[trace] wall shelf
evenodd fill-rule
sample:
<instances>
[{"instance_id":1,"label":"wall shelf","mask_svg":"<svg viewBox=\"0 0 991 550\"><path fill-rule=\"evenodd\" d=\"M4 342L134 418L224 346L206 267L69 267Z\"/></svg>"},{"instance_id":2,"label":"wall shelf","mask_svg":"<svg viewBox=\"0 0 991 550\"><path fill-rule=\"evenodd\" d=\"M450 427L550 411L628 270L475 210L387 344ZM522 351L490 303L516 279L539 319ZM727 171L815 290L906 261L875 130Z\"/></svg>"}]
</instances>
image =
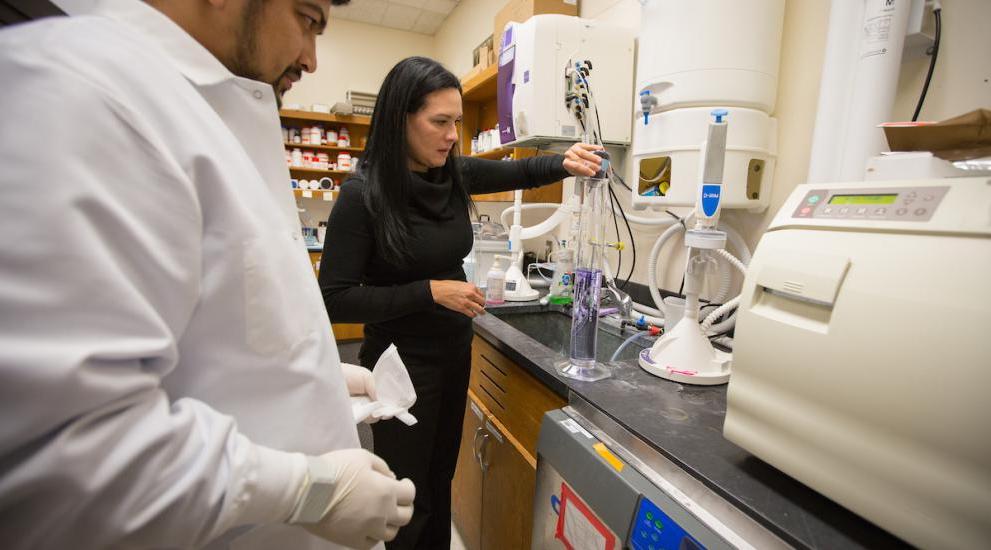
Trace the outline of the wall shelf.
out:
<instances>
[{"instance_id":1,"label":"wall shelf","mask_svg":"<svg viewBox=\"0 0 991 550\"><path fill-rule=\"evenodd\" d=\"M309 190L293 189L294 195L297 199L310 199L328 201L336 200L339 191L335 190Z\"/></svg>"},{"instance_id":2,"label":"wall shelf","mask_svg":"<svg viewBox=\"0 0 991 550\"><path fill-rule=\"evenodd\" d=\"M294 167L290 166L289 168L291 175L292 173L295 178L297 174L310 177L317 176L329 176L327 177L335 176L341 178L351 175L354 172L347 171L327 170L299 167Z\"/></svg>"},{"instance_id":3,"label":"wall shelf","mask_svg":"<svg viewBox=\"0 0 991 550\"><path fill-rule=\"evenodd\" d=\"M493 160L500 160L507 156L513 157L514 149L510 148L499 148L471 155L472 157Z\"/></svg>"},{"instance_id":4,"label":"wall shelf","mask_svg":"<svg viewBox=\"0 0 991 550\"><path fill-rule=\"evenodd\" d=\"M279 113L281 119L308 122L334 123L347 125L366 126L370 126L371 117L358 115L341 115L321 113L305 111L281 109Z\"/></svg>"},{"instance_id":5,"label":"wall shelf","mask_svg":"<svg viewBox=\"0 0 991 550\"><path fill-rule=\"evenodd\" d=\"M286 142L284 144L285 148L290 149L294 148L327 151L335 151L355 153L360 153L364 151L364 148L360 147L344 147L325 145L297 144Z\"/></svg>"}]
</instances>

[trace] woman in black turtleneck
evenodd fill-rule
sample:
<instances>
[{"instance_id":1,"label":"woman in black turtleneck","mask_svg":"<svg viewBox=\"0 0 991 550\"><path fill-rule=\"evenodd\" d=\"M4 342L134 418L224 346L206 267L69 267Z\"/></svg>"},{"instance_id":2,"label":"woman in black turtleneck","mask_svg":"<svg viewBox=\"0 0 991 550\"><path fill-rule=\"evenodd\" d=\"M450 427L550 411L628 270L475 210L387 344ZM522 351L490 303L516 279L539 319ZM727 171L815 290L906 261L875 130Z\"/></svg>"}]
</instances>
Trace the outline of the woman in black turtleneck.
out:
<instances>
[{"instance_id":1,"label":"woman in black turtleneck","mask_svg":"<svg viewBox=\"0 0 991 550\"><path fill-rule=\"evenodd\" d=\"M541 156L506 162L458 157L458 126L462 117L461 85L455 76L433 60L415 56L399 62L387 76L379 92L366 149L357 174L347 180L329 217L319 281L331 321L365 323L365 337L360 353L360 363L369 369L390 343L395 343L408 369L418 397L410 412L420 421L410 428L393 419L373 424L375 452L384 459L399 478L410 477L416 486L413 519L387 547L394 548L450 548L450 487L456 465L468 385L473 316L484 314L484 297L477 287L467 282L461 263L473 245L468 211L474 208L469 195L536 187L573 175L594 175L601 162L592 145L576 144L565 155Z\"/></svg>"}]
</instances>

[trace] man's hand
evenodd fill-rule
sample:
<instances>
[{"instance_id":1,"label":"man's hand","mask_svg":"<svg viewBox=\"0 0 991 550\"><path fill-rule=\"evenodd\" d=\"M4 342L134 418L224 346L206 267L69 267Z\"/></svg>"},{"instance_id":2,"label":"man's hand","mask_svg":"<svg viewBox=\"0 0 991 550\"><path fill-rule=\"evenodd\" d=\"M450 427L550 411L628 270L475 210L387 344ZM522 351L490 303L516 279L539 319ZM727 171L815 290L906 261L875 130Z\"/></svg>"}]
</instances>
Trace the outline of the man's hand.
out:
<instances>
[{"instance_id":1,"label":"man's hand","mask_svg":"<svg viewBox=\"0 0 991 550\"><path fill-rule=\"evenodd\" d=\"M392 541L400 528L408 523L412 517L415 488L409 479L397 480L382 459L362 449L346 449L325 454L317 459L323 461L332 468L334 487L330 502L321 519L316 523L302 525L309 531L317 536L351 548L367 549L382 541Z\"/></svg>"}]
</instances>

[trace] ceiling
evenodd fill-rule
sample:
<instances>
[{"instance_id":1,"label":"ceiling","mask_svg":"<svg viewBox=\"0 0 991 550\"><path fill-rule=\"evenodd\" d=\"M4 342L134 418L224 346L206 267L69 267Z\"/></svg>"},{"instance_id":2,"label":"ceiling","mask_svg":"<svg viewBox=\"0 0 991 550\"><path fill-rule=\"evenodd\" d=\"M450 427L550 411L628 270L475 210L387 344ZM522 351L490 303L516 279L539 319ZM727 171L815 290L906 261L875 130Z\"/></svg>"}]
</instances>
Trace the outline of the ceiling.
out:
<instances>
[{"instance_id":1,"label":"ceiling","mask_svg":"<svg viewBox=\"0 0 991 550\"><path fill-rule=\"evenodd\" d=\"M446 18L461 0L351 0L350 4L343 6L332 6L330 14L332 18L343 19L429 35L434 35Z\"/></svg>"}]
</instances>

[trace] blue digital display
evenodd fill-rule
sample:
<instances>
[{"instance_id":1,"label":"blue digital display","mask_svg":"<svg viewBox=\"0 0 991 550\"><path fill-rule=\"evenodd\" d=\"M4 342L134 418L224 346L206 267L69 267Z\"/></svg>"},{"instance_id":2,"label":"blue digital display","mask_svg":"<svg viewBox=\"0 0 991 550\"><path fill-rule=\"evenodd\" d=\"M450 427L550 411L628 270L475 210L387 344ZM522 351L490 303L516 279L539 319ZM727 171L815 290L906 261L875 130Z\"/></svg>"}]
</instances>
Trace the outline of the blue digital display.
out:
<instances>
[{"instance_id":1,"label":"blue digital display","mask_svg":"<svg viewBox=\"0 0 991 550\"><path fill-rule=\"evenodd\" d=\"M705 550L704 546L693 538L679 525L662 511L659 507L646 497L642 496L640 500L634 522L629 537L629 546L635 550Z\"/></svg>"}]
</instances>

